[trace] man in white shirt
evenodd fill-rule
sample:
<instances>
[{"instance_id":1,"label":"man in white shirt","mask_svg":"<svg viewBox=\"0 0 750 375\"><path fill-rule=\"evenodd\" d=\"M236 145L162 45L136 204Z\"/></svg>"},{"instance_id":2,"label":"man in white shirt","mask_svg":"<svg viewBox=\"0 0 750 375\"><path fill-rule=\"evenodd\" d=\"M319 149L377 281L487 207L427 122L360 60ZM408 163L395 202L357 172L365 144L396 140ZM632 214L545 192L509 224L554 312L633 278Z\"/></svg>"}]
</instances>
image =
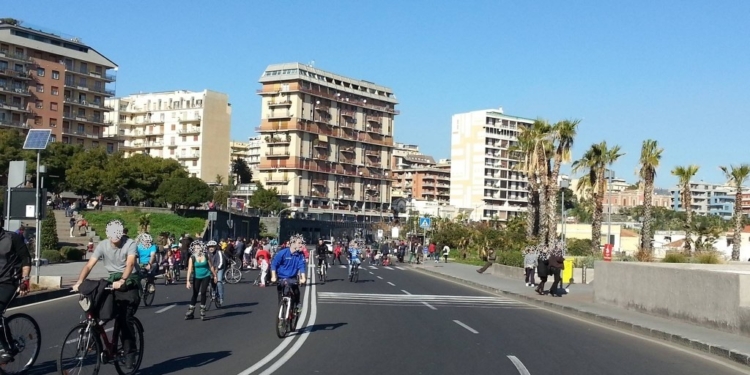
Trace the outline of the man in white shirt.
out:
<instances>
[{"instance_id":1,"label":"man in white shirt","mask_svg":"<svg viewBox=\"0 0 750 375\"><path fill-rule=\"evenodd\" d=\"M447 260L450 253L450 248L447 244L443 246L442 253L445 263L447 263Z\"/></svg>"}]
</instances>

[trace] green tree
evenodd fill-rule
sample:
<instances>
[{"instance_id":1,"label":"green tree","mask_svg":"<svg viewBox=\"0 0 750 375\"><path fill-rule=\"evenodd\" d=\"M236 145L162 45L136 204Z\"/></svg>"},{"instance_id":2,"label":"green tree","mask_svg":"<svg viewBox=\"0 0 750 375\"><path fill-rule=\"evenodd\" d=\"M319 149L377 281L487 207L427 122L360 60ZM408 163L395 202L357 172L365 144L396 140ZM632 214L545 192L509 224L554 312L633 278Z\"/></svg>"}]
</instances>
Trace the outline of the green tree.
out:
<instances>
[{"instance_id":1,"label":"green tree","mask_svg":"<svg viewBox=\"0 0 750 375\"><path fill-rule=\"evenodd\" d=\"M107 170L108 180L114 184L108 191L130 205L135 205L141 202L152 201L157 199L156 191L163 181L172 178L187 178L188 174L184 167L179 164L176 160L159 158L144 154L137 154L125 159L120 153L110 156L109 166Z\"/></svg>"},{"instance_id":2,"label":"green tree","mask_svg":"<svg viewBox=\"0 0 750 375\"><path fill-rule=\"evenodd\" d=\"M66 180L67 186L75 193L89 198L105 192L105 184L108 180L105 177L105 169L108 165L108 156L106 152L103 148L93 148L77 153L72 159L72 167L67 171Z\"/></svg>"},{"instance_id":3,"label":"green tree","mask_svg":"<svg viewBox=\"0 0 750 375\"><path fill-rule=\"evenodd\" d=\"M222 206L226 205L231 195L232 187L228 185L224 185L215 188L213 195L213 201L218 205Z\"/></svg>"},{"instance_id":4,"label":"green tree","mask_svg":"<svg viewBox=\"0 0 750 375\"><path fill-rule=\"evenodd\" d=\"M699 170L699 166L695 165L690 165L686 166L677 166L671 172L671 174L679 178L678 186L680 187L680 202L682 207L686 214L686 220L684 229L686 233L684 244L684 252L689 255L691 251L691 237L692 221L693 217L692 212L692 197L690 185L691 179L696 175Z\"/></svg>"},{"instance_id":5,"label":"green tree","mask_svg":"<svg viewBox=\"0 0 750 375\"><path fill-rule=\"evenodd\" d=\"M2 129L0 132L0 175L7 176L9 169L10 162L17 160L25 160L30 159L30 155L23 150L23 146L24 138L18 131L10 129Z\"/></svg>"},{"instance_id":6,"label":"green tree","mask_svg":"<svg viewBox=\"0 0 750 375\"><path fill-rule=\"evenodd\" d=\"M278 212L286 207L281 201L278 196L278 191L274 188L270 189L266 189L259 183L256 184L257 189L250 198L248 203L249 207L255 208L260 211L261 215L267 215L273 212Z\"/></svg>"},{"instance_id":7,"label":"green tree","mask_svg":"<svg viewBox=\"0 0 750 375\"><path fill-rule=\"evenodd\" d=\"M46 149L42 153L41 158L42 164L47 168L44 184L48 191L52 193L59 194L69 189L67 182L67 172L73 167L73 161L78 153L82 152L83 148L78 145L67 144L60 142L51 142Z\"/></svg>"},{"instance_id":8,"label":"green tree","mask_svg":"<svg viewBox=\"0 0 750 375\"><path fill-rule=\"evenodd\" d=\"M563 203L565 206L564 210L567 211L575 208L578 204L577 199L573 191L569 188L560 188L557 193L558 196L556 200L556 208L555 208L557 212L561 212ZM564 202L562 201L564 197Z\"/></svg>"},{"instance_id":9,"label":"green tree","mask_svg":"<svg viewBox=\"0 0 750 375\"><path fill-rule=\"evenodd\" d=\"M59 240L57 232L57 226L55 216L53 210L47 207L46 217L42 220L41 231L41 250L58 250L58 244Z\"/></svg>"},{"instance_id":10,"label":"green tree","mask_svg":"<svg viewBox=\"0 0 750 375\"><path fill-rule=\"evenodd\" d=\"M562 120L553 125L550 133L552 142L550 151L554 152L552 159L552 167L549 171L550 175L547 187L548 192L547 194L548 198L546 212L547 210L547 223L550 238L554 238L557 232L557 227L558 223L557 216L560 211L559 198L559 189L558 180L561 164L571 162L571 152L577 132L577 128L581 120Z\"/></svg>"},{"instance_id":11,"label":"green tree","mask_svg":"<svg viewBox=\"0 0 750 375\"><path fill-rule=\"evenodd\" d=\"M194 207L211 200L213 196L213 190L205 182L198 178L194 177L179 177L175 178L171 178L163 182L158 188L156 193L157 197L167 203L172 204L172 208L175 212L179 206Z\"/></svg>"},{"instance_id":12,"label":"green tree","mask_svg":"<svg viewBox=\"0 0 750 375\"><path fill-rule=\"evenodd\" d=\"M741 233L743 228L742 223L742 193L743 189L742 186L749 177L750 179L750 164L743 164L739 165L733 165L729 167L721 166L720 168L729 182L735 190L735 199L733 217L733 246L731 258L734 262L739 260L741 242Z\"/></svg>"},{"instance_id":13,"label":"green tree","mask_svg":"<svg viewBox=\"0 0 750 375\"><path fill-rule=\"evenodd\" d=\"M644 188L643 192L644 198L643 225L640 238L640 248L649 253L653 252L651 242L653 238L652 206L654 187L654 183L656 175L656 171L659 166L664 148L660 148L655 140L648 139L643 142L641 151L639 176L643 184Z\"/></svg>"},{"instance_id":14,"label":"green tree","mask_svg":"<svg viewBox=\"0 0 750 375\"><path fill-rule=\"evenodd\" d=\"M235 181L239 184L247 184L251 182L253 175L245 159L241 158L236 158L232 163L232 175L236 176Z\"/></svg>"}]
</instances>

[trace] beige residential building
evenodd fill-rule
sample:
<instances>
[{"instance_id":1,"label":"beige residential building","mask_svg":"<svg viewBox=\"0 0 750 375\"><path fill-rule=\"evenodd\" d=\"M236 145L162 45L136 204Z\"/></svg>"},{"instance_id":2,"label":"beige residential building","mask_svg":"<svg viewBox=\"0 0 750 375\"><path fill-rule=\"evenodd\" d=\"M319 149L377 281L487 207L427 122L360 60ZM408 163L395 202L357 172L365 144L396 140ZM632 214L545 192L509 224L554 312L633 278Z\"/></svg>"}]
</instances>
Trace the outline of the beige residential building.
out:
<instances>
[{"instance_id":1,"label":"beige residential building","mask_svg":"<svg viewBox=\"0 0 750 375\"><path fill-rule=\"evenodd\" d=\"M242 159L245 161L253 175L253 181L257 180L257 170L260 163L260 145L261 147L260 137L250 137L249 142L233 141L230 142L230 164L229 169L231 174L232 163L237 159Z\"/></svg>"},{"instance_id":2,"label":"beige residential building","mask_svg":"<svg viewBox=\"0 0 750 375\"><path fill-rule=\"evenodd\" d=\"M394 163L397 167L393 169L393 197L399 197L410 198L418 200L433 201L443 205L448 205L450 198L450 161L446 159L441 160L437 164L431 156L419 154L410 154L400 158L398 164Z\"/></svg>"},{"instance_id":3,"label":"beige residential building","mask_svg":"<svg viewBox=\"0 0 750 375\"><path fill-rule=\"evenodd\" d=\"M515 169L517 162L509 153L509 148L517 142L517 137L521 128L532 125L534 120L506 115L501 108L457 114L452 117L451 148L450 204L459 208L471 210L470 219L475 220L497 219L503 221L525 212L528 203L527 190L527 181L525 175Z\"/></svg>"},{"instance_id":4,"label":"beige residential building","mask_svg":"<svg viewBox=\"0 0 750 375\"><path fill-rule=\"evenodd\" d=\"M319 213L346 211L363 212L378 215L390 206L390 160L393 150L394 119L398 112L395 108L397 101L391 89L369 82L350 78L298 63L269 65L259 81L264 86L257 92L261 97L262 125L257 129L263 142L261 147L260 180L268 188L277 188L283 201L294 207L304 207Z\"/></svg>"},{"instance_id":5,"label":"beige residential building","mask_svg":"<svg viewBox=\"0 0 750 375\"><path fill-rule=\"evenodd\" d=\"M106 87L117 79L113 73L117 65L90 46L82 43L79 38L66 37L26 27L18 20L7 18L0 20L0 128L16 129L25 132L29 129L51 129L51 140L86 147L106 147L108 152L116 151L116 140L102 137L109 124L104 115L112 109L105 104L105 99L114 95L114 90Z\"/></svg>"},{"instance_id":6,"label":"beige residential building","mask_svg":"<svg viewBox=\"0 0 750 375\"><path fill-rule=\"evenodd\" d=\"M156 157L177 159L191 175L202 179L207 182L215 182L217 174L227 181L230 156L226 149L230 141L231 107L226 94L207 90L196 92L180 90L176 91L137 94L108 100L107 104L115 109L108 115L114 124L109 130L111 134L122 138L121 150L128 156L139 153L144 153Z\"/></svg>"}]
</instances>

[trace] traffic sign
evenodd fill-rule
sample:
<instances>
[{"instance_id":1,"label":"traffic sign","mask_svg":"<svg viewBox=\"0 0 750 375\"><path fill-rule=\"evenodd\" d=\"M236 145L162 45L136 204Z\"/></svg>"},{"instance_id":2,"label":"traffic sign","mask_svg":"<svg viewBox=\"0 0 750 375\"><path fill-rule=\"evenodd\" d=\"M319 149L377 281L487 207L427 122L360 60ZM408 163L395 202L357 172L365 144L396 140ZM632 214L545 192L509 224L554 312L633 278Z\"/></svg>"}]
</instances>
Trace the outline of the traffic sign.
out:
<instances>
[{"instance_id":1,"label":"traffic sign","mask_svg":"<svg viewBox=\"0 0 750 375\"><path fill-rule=\"evenodd\" d=\"M378 229L377 232L377 237L380 239L384 238L383 237L383 231L382 229Z\"/></svg>"},{"instance_id":2,"label":"traffic sign","mask_svg":"<svg viewBox=\"0 0 750 375\"><path fill-rule=\"evenodd\" d=\"M398 239L399 237L399 227L395 226L391 228L391 238L394 239Z\"/></svg>"},{"instance_id":3,"label":"traffic sign","mask_svg":"<svg viewBox=\"0 0 750 375\"><path fill-rule=\"evenodd\" d=\"M431 226L431 218L427 217L420 217L419 222L419 224L420 228L427 229L429 229Z\"/></svg>"},{"instance_id":4,"label":"traffic sign","mask_svg":"<svg viewBox=\"0 0 750 375\"><path fill-rule=\"evenodd\" d=\"M208 220L211 221L216 221L217 219L217 212L215 211L209 211L208 214Z\"/></svg>"}]
</instances>

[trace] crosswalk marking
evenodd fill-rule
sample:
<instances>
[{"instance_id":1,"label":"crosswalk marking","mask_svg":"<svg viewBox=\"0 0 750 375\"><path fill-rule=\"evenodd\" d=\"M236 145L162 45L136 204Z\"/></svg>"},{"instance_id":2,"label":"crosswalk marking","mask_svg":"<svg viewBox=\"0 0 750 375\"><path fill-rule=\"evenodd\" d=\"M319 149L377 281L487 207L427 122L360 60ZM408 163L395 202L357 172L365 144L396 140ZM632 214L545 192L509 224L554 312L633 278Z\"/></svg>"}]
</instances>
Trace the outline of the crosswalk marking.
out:
<instances>
[{"instance_id":1,"label":"crosswalk marking","mask_svg":"<svg viewBox=\"0 0 750 375\"><path fill-rule=\"evenodd\" d=\"M395 268L401 270L406 270L404 268L396 266Z\"/></svg>"},{"instance_id":2,"label":"crosswalk marking","mask_svg":"<svg viewBox=\"0 0 750 375\"><path fill-rule=\"evenodd\" d=\"M382 267L388 270L395 270L393 268L386 266Z\"/></svg>"},{"instance_id":3,"label":"crosswalk marking","mask_svg":"<svg viewBox=\"0 0 750 375\"><path fill-rule=\"evenodd\" d=\"M373 266L368 266L372 269L377 269L377 267Z\"/></svg>"},{"instance_id":4,"label":"crosswalk marking","mask_svg":"<svg viewBox=\"0 0 750 375\"><path fill-rule=\"evenodd\" d=\"M429 295L393 294L346 293L336 292L318 292L318 302L325 303L361 304L390 305L425 305L465 307L486 308L493 308L512 307L521 308L528 306L518 301L502 297L482 296Z\"/></svg>"}]
</instances>

